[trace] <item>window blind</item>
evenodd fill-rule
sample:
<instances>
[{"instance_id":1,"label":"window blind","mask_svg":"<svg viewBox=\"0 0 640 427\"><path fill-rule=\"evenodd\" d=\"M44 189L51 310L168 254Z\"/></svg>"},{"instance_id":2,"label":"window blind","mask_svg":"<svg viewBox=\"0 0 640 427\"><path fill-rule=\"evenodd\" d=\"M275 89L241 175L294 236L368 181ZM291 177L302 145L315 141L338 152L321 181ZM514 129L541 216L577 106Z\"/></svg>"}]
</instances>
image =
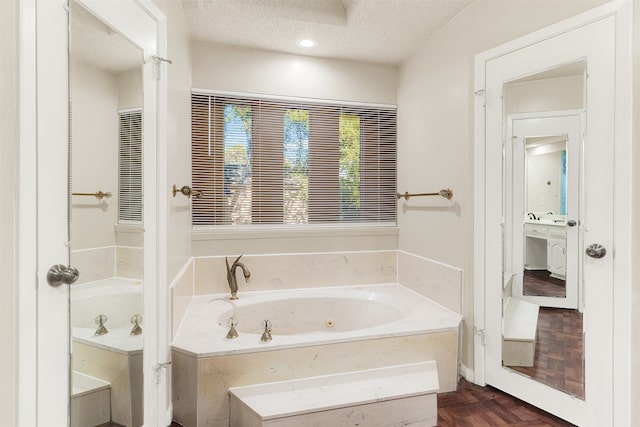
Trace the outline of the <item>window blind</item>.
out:
<instances>
[{"instance_id":1,"label":"window blind","mask_svg":"<svg viewBox=\"0 0 640 427\"><path fill-rule=\"evenodd\" d=\"M119 111L119 137L118 204L118 222L123 223L142 223L142 113L141 109Z\"/></svg>"},{"instance_id":2,"label":"window blind","mask_svg":"<svg viewBox=\"0 0 640 427\"><path fill-rule=\"evenodd\" d=\"M192 220L194 226L277 224L341 224L350 223L396 225L396 109L297 100L271 99L194 92L192 96L192 186L203 194L192 202Z\"/></svg>"}]
</instances>

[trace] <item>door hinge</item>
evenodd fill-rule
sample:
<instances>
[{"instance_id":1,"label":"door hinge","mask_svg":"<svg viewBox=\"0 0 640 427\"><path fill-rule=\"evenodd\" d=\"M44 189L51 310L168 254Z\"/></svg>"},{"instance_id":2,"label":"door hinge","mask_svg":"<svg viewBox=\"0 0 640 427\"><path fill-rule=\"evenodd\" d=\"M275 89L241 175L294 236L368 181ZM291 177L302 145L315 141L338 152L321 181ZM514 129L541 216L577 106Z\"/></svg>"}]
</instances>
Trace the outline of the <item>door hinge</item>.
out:
<instances>
[{"instance_id":1,"label":"door hinge","mask_svg":"<svg viewBox=\"0 0 640 427\"><path fill-rule=\"evenodd\" d=\"M156 375L156 384L160 384L161 380L162 370L167 368L173 363L170 361L162 363L159 363L154 366L154 370Z\"/></svg>"},{"instance_id":2,"label":"door hinge","mask_svg":"<svg viewBox=\"0 0 640 427\"><path fill-rule=\"evenodd\" d=\"M474 95L484 98L483 99L483 107L486 107L486 91L485 89L481 89L476 91L475 90Z\"/></svg>"},{"instance_id":3,"label":"door hinge","mask_svg":"<svg viewBox=\"0 0 640 427\"><path fill-rule=\"evenodd\" d=\"M473 330L474 334L479 336L481 341L481 343L484 347L485 343L485 329L478 329L474 327Z\"/></svg>"},{"instance_id":4,"label":"door hinge","mask_svg":"<svg viewBox=\"0 0 640 427\"><path fill-rule=\"evenodd\" d=\"M160 57L156 55L152 55L154 56L151 56L145 60L145 63L152 61L154 66L154 73L156 80L160 80L162 77L162 69L161 65L163 61L169 64L172 64L172 61L168 59Z\"/></svg>"}]
</instances>

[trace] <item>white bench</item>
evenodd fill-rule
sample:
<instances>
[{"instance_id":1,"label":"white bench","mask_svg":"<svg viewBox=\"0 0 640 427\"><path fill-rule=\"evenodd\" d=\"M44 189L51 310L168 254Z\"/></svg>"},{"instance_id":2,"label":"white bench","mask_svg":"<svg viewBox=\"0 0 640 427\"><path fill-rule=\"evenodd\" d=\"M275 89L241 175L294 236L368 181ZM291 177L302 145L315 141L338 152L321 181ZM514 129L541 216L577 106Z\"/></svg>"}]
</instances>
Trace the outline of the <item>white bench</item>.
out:
<instances>
[{"instance_id":1,"label":"white bench","mask_svg":"<svg viewBox=\"0 0 640 427\"><path fill-rule=\"evenodd\" d=\"M539 305L534 303L512 297L505 297L503 324L502 351L503 364L506 366L524 366L529 367L533 366L534 362Z\"/></svg>"},{"instance_id":2,"label":"white bench","mask_svg":"<svg viewBox=\"0 0 640 427\"><path fill-rule=\"evenodd\" d=\"M230 388L230 427L241 427L276 426L280 427L323 426L339 427L354 426L383 427L392 425L437 426L437 393L439 389L436 361L425 362L286 381Z\"/></svg>"}]
</instances>

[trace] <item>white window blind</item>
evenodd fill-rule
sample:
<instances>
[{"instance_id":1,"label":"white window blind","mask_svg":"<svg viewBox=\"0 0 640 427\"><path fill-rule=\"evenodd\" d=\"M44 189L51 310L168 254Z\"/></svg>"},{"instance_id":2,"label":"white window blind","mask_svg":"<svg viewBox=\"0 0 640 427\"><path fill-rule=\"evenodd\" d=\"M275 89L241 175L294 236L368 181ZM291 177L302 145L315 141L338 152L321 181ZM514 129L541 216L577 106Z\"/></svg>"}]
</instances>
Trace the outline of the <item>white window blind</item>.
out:
<instances>
[{"instance_id":1,"label":"white window blind","mask_svg":"<svg viewBox=\"0 0 640 427\"><path fill-rule=\"evenodd\" d=\"M119 159L118 188L118 222L123 223L142 223L142 112L141 109L119 111Z\"/></svg>"},{"instance_id":2,"label":"white window blind","mask_svg":"<svg viewBox=\"0 0 640 427\"><path fill-rule=\"evenodd\" d=\"M396 109L276 99L254 98L193 92L192 97L192 182L194 189L201 191L202 197L193 200L192 217L194 226L257 224L333 224L358 223L376 225L387 225L396 223Z\"/></svg>"}]
</instances>

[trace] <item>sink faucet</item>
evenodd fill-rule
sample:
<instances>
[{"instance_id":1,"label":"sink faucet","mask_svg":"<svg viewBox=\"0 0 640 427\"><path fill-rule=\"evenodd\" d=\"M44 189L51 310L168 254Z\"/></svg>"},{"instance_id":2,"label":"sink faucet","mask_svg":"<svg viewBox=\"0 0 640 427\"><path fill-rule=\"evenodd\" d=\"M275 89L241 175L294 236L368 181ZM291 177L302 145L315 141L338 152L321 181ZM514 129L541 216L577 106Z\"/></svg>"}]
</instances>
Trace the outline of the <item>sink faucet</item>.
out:
<instances>
[{"instance_id":1,"label":"sink faucet","mask_svg":"<svg viewBox=\"0 0 640 427\"><path fill-rule=\"evenodd\" d=\"M536 220L538 219L535 215L534 213L530 212L527 214L529 219Z\"/></svg>"},{"instance_id":2,"label":"sink faucet","mask_svg":"<svg viewBox=\"0 0 640 427\"><path fill-rule=\"evenodd\" d=\"M229 265L227 257L225 257L225 261L227 270L227 279L228 283L231 293L231 299L234 300L238 299L237 293L238 291L238 286L236 276L236 270L239 266L242 269L245 280L248 284L250 281L250 272L244 264L239 261L242 256L241 254L233 263L230 267Z\"/></svg>"}]
</instances>

